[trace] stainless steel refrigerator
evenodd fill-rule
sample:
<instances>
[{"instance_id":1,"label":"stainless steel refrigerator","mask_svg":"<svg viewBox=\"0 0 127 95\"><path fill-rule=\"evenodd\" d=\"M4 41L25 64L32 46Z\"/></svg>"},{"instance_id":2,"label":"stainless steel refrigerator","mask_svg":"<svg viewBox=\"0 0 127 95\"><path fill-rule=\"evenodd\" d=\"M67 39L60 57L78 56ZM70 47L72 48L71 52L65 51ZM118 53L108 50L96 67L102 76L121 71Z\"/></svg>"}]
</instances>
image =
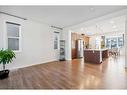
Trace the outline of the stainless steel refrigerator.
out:
<instances>
[{"instance_id":1,"label":"stainless steel refrigerator","mask_svg":"<svg viewBox=\"0 0 127 95\"><path fill-rule=\"evenodd\" d=\"M78 39L77 42L77 57L80 58L84 57L84 41L82 39Z\"/></svg>"}]
</instances>

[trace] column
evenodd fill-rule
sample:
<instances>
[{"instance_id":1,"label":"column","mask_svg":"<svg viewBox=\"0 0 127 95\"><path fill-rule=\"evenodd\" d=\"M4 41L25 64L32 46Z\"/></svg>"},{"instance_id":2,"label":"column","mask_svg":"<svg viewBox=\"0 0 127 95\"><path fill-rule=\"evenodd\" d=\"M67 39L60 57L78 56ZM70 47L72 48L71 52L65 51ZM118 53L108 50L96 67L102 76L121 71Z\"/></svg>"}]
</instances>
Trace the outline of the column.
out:
<instances>
[{"instance_id":1,"label":"column","mask_svg":"<svg viewBox=\"0 0 127 95\"><path fill-rule=\"evenodd\" d=\"M125 47L125 66L127 69L127 17L126 15L125 27L125 45L124 43Z\"/></svg>"}]
</instances>

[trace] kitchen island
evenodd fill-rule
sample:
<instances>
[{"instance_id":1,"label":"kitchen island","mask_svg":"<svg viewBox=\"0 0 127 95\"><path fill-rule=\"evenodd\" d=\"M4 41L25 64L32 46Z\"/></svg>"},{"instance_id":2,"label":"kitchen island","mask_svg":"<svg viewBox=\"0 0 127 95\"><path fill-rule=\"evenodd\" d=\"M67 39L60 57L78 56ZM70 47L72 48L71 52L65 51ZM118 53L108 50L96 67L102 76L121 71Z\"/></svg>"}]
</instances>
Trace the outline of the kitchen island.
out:
<instances>
[{"instance_id":1,"label":"kitchen island","mask_svg":"<svg viewBox=\"0 0 127 95\"><path fill-rule=\"evenodd\" d=\"M85 62L96 63L102 63L102 61L106 58L108 58L108 49L85 49L84 52L84 60Z\"/></svg>"}]
</instances>

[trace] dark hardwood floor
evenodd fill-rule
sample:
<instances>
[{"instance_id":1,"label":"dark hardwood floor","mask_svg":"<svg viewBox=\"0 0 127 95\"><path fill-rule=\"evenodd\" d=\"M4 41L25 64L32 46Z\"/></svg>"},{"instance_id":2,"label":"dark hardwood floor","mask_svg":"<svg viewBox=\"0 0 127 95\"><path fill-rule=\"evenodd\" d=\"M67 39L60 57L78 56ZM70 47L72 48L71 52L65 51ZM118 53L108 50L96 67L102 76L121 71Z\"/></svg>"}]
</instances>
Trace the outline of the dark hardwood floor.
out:
<instances>
[{"instance_id":1,"label":"dark hardwood floor","mask_svg":"<svg viewBox=\"0 0 127 95\"><path fill-rule=\"evenodd\" d=\"M1 80L0 81L0 89L127 89L127 71L126 71L124 66L125 62L125 60L123 56L119 56L121 57L115 58L111 57L107 59L101 64L84 63L84 61L80 59L76 59L71 61L53 62L33 66L19 69L12 71L11 71L10 75L7 79Z\"/></svg>"}]
</instances>

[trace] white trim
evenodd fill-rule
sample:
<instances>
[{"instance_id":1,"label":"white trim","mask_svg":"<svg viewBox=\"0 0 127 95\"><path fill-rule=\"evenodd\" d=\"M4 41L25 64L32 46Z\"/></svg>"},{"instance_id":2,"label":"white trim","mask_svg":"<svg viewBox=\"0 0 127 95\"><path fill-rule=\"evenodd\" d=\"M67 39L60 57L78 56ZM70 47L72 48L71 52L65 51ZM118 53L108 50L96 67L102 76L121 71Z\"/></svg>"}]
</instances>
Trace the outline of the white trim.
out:
<instances>
[{"instance_id":1,"label":"white trim","mask_svg":"<svg viewBox=\"0 0 127 95\"><path fill-rule=\"evenodd\" d=\"M53 33L54 37L54 41L55 40L55 36L57 36L58 39L57 46L59 48L55 49L54 47L54 50L60 50L60 32L58 31L54 31L54 35ZM55 43L54 44L55 46Z\"/></svg>"},{"instance_id":2,"label":"white trim","mask_svg":"<svg viewBox=\"0 0 127 95\"><path fill-rule=\"evenodd\" d=\"M43 61L30 64L28 64L17 66L10 68L9 68L11 71L14 70L27 67L34 66L42 64L46 64L52 62L57 61L59 60L53 59L52 60L46 61L43 62Z\"/></svg>"},{"instance_id":3,"label":"white trim","mask_svg":"<svg viewBox=\"0 0 127 95\"><path fill-rule=\"evenodd\" d=\"M11 22L15 23L15 22L15 21L4 20L4 49L7 49L8 47L8 38L15 38L19 39L19 50L12 50L16 53L22 52L22 46L21 41L22 43L21 39L22 41L21 28L21 23L19 27L19 37L8 37L7 32L7 26L6 22ZM16 22L17 24L19 24L19 23Z\"/></svg>"},{"instance_id":4,"label":"white trim","mask_svg":"<svg viewBox=\"0 0 127 95\"><path fill-rule=\"evenodd\" d=\"M4 19L3 24L3 28L4 26L3 30L4 28L3 35L3 40L4 38L3 42L4 40L3 44L4 42L3 47L5 49L7 49L7 32L6 21Z\"/></svg>"},{"instance_id":5,"label":"white trim","mask_svg":"<svg viewBox=\"0 0 127 95\"><path fill-rule=\"evenodd\" d=\"M102 59L102 51L100 51L100 64L103 60Z\"/></svg>"},{"instance_id":6,"label":"white trim","mask_svg":"<svg viewBox=\"0 0 127 95\"><path fill-rule=\"evenodd\" d=\"M8 36L7 38L19 39L22 37L14 37Z\"/></svg>"}]
</instances>

